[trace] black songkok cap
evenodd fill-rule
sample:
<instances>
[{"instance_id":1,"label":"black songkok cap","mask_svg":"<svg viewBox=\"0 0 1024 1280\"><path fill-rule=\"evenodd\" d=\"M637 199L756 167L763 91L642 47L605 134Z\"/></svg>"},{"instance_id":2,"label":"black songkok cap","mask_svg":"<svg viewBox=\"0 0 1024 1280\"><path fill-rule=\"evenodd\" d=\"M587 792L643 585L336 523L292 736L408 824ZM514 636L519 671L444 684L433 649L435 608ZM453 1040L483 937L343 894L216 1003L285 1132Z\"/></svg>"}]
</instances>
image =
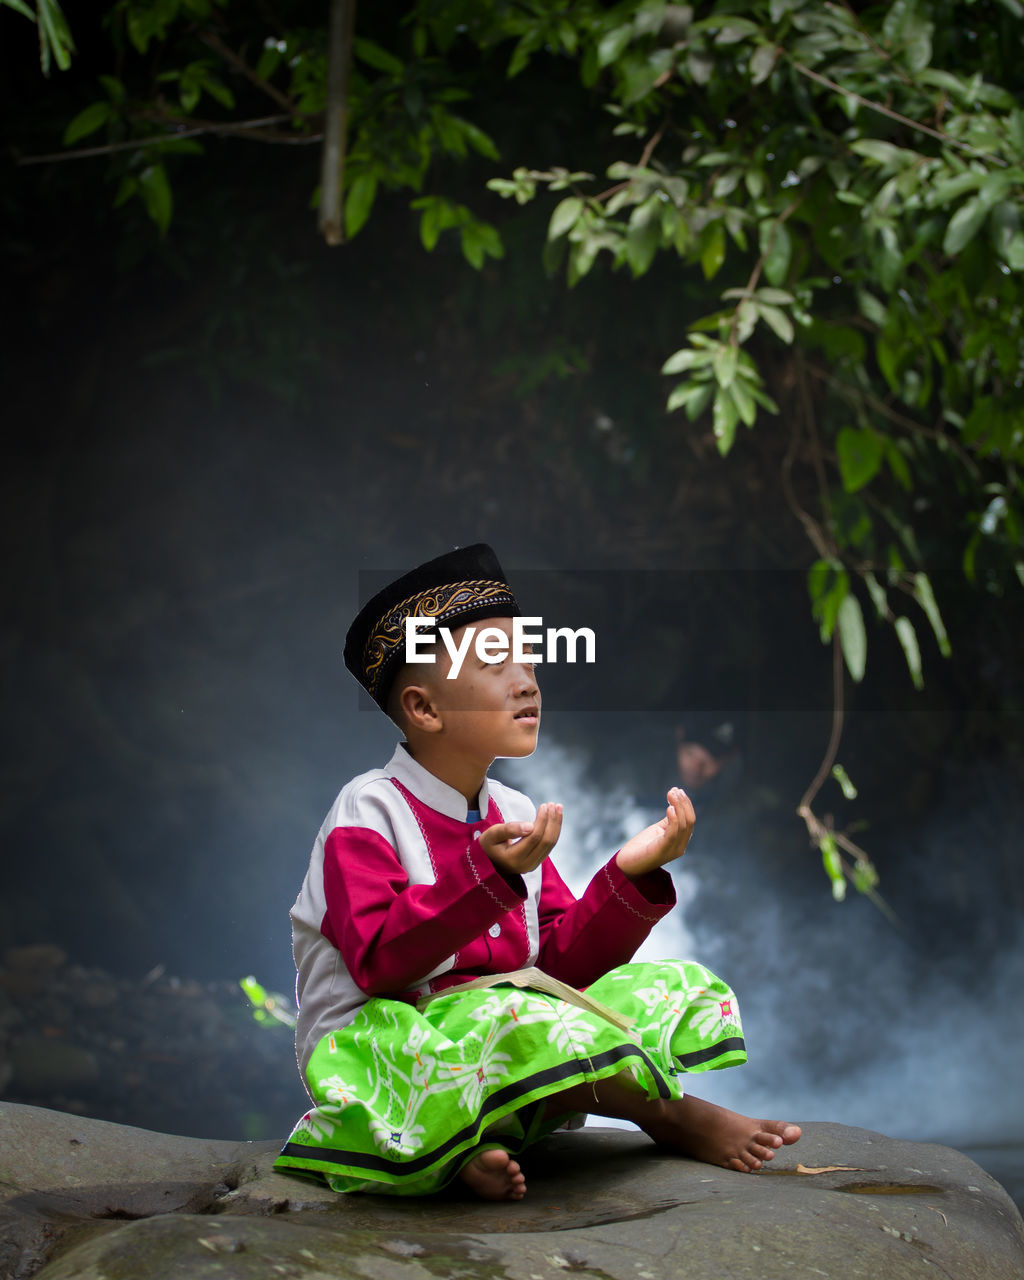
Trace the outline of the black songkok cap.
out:
<instances>
[{"instance_id":1,"label":"black songkok cap","mask_svg":"<svg viewBox=\"0 0 1024 1280\"><path fill-rule=\"evenodd\" d=\"M431 617L436 625L453 629L482 618L518 616L521 611L494 552L488 545L480 543L444 554L413 569L374 595L363 607L347 632L344 654L345 665L381 708L385 710L388 694L394 678L405 659L405 625L407 616Z\"/></svg>"}]
</instances>

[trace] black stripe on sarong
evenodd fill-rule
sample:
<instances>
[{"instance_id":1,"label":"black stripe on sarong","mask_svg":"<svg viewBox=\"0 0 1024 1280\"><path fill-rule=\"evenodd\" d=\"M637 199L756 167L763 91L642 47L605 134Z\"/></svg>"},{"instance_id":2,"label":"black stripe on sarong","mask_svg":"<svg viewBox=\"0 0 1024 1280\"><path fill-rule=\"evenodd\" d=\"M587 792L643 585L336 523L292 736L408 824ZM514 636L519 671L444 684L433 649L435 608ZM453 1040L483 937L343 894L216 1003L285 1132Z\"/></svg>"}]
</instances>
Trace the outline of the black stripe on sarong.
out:
<instances>
[{"instance_id":1,"label":"black stripe on sarong","mask_svg":"<svg viewBox=\"0 0 1024 1280\"><path fill-rule=\"evenodd\" d=\"M478 1114L475 1122L463 1128L438 1147L410 1160L396 1160L383 1156L287 1142L279 1156L348 1166L353 1169L373 1170L406 1176L416 1174L443 1160L488 1124L488 1117L508 1103L538 1087L559 1082L580 1074L582 1061L573 1059L494 1091ZM644 1062L653 1077L660 1097L669 1098L671 1091L661 1072L644 1051L636 1045L621 1045L587 1059L594 1072L636 1056Z\"/></svg>"},{"instance_id":2,"label":"black stripe on sarong","mask_svg":"<svg viewBox=\"0 0 1024 1280\"><path fill-rule=\"evenodd\" d=\"M677 1060L686 1069L711 1061L724 1054L738 1050L745 1051L745 1043L743 1037L733 1037L718 1042L711 1047L690 1053L678 1055Z\"/></svg>"}]
</instances>

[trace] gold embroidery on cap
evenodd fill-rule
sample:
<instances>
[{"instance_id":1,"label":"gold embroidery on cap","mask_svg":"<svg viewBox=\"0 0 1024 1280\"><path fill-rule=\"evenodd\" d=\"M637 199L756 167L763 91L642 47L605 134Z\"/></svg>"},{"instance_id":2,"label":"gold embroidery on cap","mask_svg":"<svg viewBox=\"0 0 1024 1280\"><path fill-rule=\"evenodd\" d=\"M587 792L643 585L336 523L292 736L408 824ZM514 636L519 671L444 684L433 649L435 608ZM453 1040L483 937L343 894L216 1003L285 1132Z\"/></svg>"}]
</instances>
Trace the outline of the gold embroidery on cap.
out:
<instances>
[{"instance_id":1,"label":"gold embroidery on cap","mask_svg":"<svg viewBox=\"0 0 1024 1280\"><path fill-rule=\"evenodd\" d=\"M371 696L375 696L389 659L398 647L404 644L405 620L408 616L430 617L446 622L481 604L500 606L515 605L515 599L508 584L493 580L470 580L429 589L411 596L394 606L377 625L364 647L363 664L366 687Z\"/></svg>"}]
</instances>

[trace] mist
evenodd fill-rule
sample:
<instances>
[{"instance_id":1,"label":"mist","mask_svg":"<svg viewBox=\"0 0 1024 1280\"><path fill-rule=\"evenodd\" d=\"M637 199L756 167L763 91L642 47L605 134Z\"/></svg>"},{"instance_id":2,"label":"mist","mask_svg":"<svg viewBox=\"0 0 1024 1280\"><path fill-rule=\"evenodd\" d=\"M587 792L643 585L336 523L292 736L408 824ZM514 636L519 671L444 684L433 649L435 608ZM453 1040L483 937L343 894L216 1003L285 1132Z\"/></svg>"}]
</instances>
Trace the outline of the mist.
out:
<instances>
[{"instance_id":1,"label":"mist","mask_svg":"<svg viewBox=\"0 0 1024 1280\"><path fill-rule=\"evenodd\" d=\"M761 804L703 809L697 792L698 819L691 847L672 871L679 906L657 925L636 958L698 958L733 985L739 996L750 1060L741 1067L689 1078L688 1086L699 1095L748 1113L789 1120L832 1120L915 1140L977 1146L1018 1142L1024 1137L1024 1103L1018 1081L1019 1047L1024 1040L1024 942L1018 913L1007 908L1002 866L1020 819L1020 797L979 771L979 777L957 777L942 805L912 834L903 854L918 870L909 877L886 880L885 847L894 833L866 841L876 855L899 923L896 927L863 897L836 904L815 852L802 840L794 790L788 815L777 797L762 797ZM553 859L576 893L628 836L664 815L664 803L637 800L638 785L671 758L669 724L647 721L648 751L620 761L620 783L596 785L593 754L615 747L602 743L592 750L559 745L557 728L548 729L534 758L500 763L501 772L537 800L564 800L565 822ZM805 863L784 876L764 854L775 837L764 832L781 818L791 820L793 845L804 846ZM964 892L989 919L989 929L971 931L963 927Z\"/></svg>"}]
</instances>

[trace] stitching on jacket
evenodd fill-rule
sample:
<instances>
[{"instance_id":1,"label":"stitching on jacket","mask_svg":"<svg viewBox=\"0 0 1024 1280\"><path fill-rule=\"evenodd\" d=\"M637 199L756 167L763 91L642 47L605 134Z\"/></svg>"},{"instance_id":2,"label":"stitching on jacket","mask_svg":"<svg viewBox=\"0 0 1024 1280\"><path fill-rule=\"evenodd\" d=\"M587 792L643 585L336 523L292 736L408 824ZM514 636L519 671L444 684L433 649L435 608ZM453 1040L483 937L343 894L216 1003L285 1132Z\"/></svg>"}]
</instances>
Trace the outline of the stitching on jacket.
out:
<instances>
[{"instance_id":1,"label":"stitching on jacket","mask_svg":"<svg viewBox=\"0 0 1024 1280\"><path fill-rule=\"evenodd\" d=\"M523 936L526 948L522 967L528 966L531 962L532 951L529 924L527 914L527 903L530 899L529 892L526 898L520 903L517 914L521 922L523 930ZM489 806L493 806L496 817L496 823L502 824L505 820L496 800L488 794ZM539 935L538 937L538 953L539 951Z\"/></svg>"},{"instance_id":2,"label":"stitching on jacket","mask_svg":"<svg viewBox=\"0 0 1024 1280\"><path fill-rule=\"evenodd\" d=\"M472 857L472 844L466 847L465 856L474 877L478 884L488 895L494 902L500 906L503 912L507 913L509 909L505 903L481 877Z\"/></svg>"},{"instance_id":3,"label":"stitching on jacket","mask_svg":"<svg viewBox=\"0 0 1024 1280\"><path fill-rule=\"evenodd\" d=\"M405 800L414 818L422 836L433 874L435 883L437 879L437 868L430 840L420 818L414 796L397 778L392 777L390 780L398 790Z\"/></svg>"},{"instance_id":4,"label":"stitching on jacket","mask_svg":"<svg viewBox=\"0 0 1024 1280\"><path fill-rule=\"evenodd\" d=\"M607 863L603 869L603 873L607 881L609 889L615 899L634 915L647 922L656 922L660 920L660 914L647 915L638 909L624 896L618 891Z\"/></svg>"}]
</instances>

